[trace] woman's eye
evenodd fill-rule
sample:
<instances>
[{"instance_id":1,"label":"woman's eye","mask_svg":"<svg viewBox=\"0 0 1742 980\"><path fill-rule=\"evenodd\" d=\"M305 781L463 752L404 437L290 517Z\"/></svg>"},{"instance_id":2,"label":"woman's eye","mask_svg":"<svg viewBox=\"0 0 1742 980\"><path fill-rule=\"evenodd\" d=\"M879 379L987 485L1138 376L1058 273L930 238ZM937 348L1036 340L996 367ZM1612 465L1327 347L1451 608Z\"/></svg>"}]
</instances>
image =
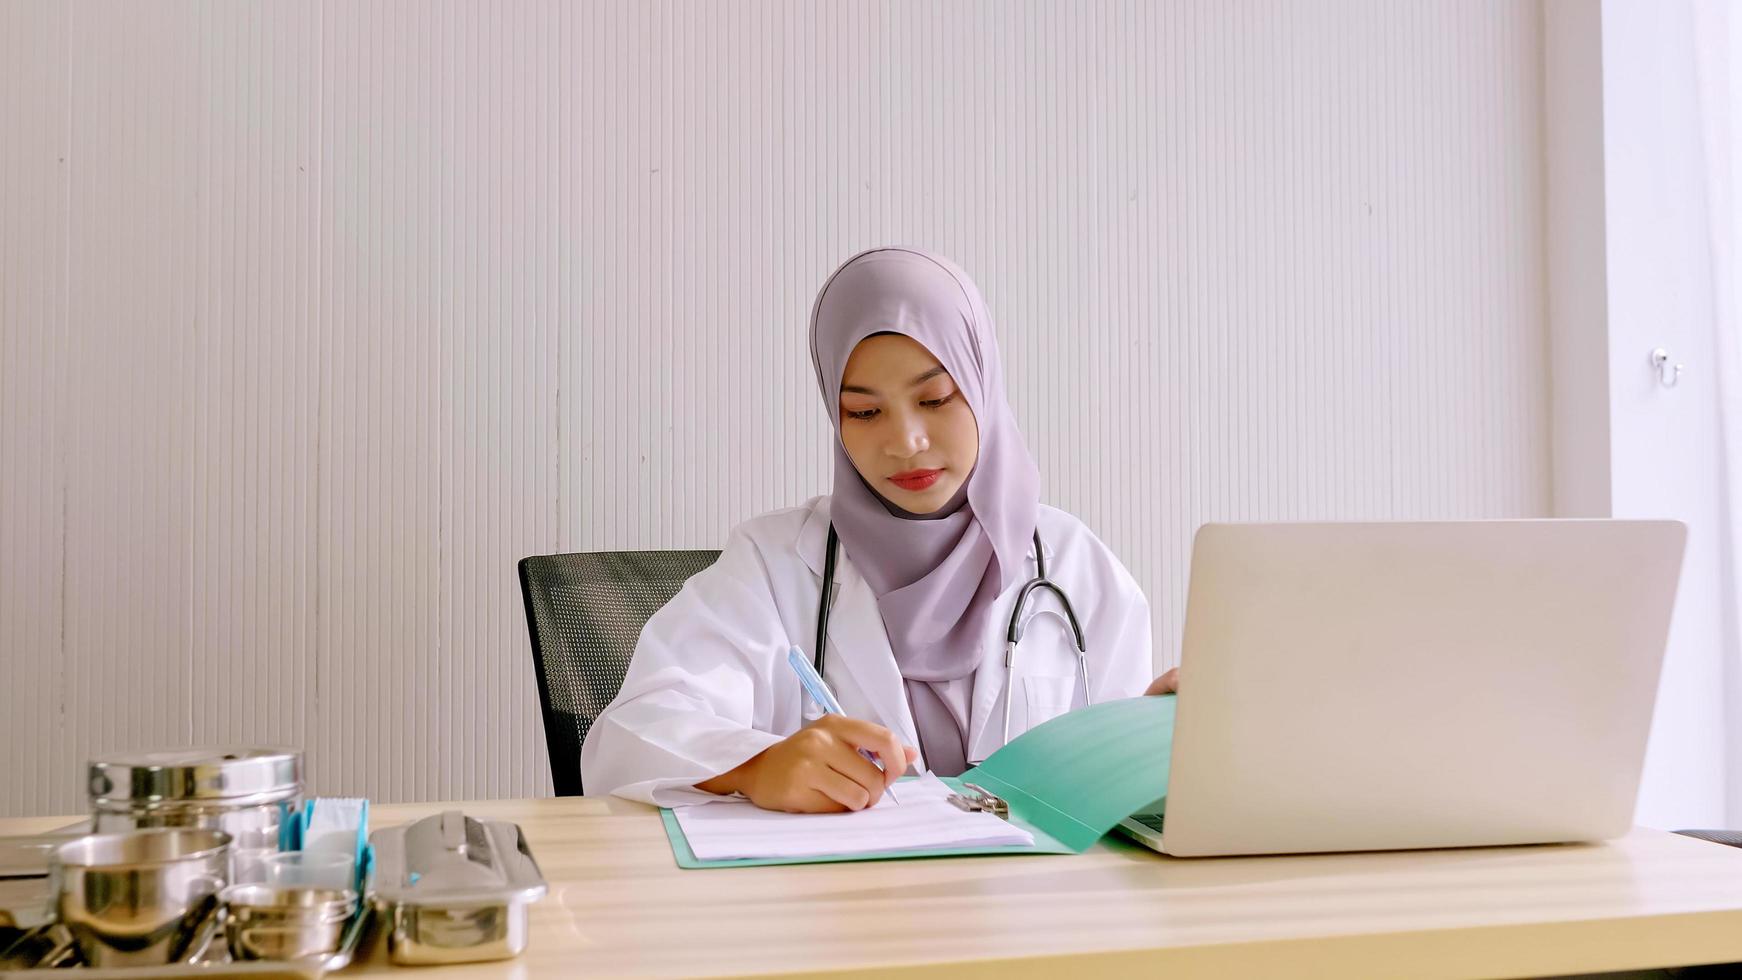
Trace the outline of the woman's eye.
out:
<instances>
[{"instance_id":1,"label":"woman's eye","mask_svg":"<svg viewBox=\"0 0 1742 980\"><path fill-rule=\"evenodd\" d=\"M878 409L869 409L861 411L856 411L843 409L843 414L848 418L862 421L872 419L876 414Z\"/></svg>"},{"instance_id":2,"label":"woman's eye","mask_svg":"<svg viewBox=\"0 0 1742 980\"><path fill-rule=\"evenodd\" d=\"M939 408L953 400L959 392L953 392L950 394L941 398L925 400L920 403L923 407L930 409Z\"/></svg>"}]
</instances>

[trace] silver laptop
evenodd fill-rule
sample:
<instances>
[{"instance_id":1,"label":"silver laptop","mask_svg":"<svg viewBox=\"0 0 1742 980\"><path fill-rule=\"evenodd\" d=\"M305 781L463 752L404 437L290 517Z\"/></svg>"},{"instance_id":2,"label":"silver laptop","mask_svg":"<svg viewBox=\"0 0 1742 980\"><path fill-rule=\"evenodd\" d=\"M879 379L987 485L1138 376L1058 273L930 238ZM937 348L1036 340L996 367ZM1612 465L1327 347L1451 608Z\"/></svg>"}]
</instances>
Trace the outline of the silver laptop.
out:
<instances>
[{"instance_id":1,"label":"silver laptop","mask_svg":"<svg viewBox=\"0 0 1742 980\"><path fill-rule=\"evenodd\" d=\"M1119 829L1148 847L1176 856L1319 852L1598 840L1630 829L1686 535L1686 526L1676 521L1514 520L1479 522L1205 525L1194 539L1168 797L1160 813L1133 815Z\"/></svg>"}]
</instances>

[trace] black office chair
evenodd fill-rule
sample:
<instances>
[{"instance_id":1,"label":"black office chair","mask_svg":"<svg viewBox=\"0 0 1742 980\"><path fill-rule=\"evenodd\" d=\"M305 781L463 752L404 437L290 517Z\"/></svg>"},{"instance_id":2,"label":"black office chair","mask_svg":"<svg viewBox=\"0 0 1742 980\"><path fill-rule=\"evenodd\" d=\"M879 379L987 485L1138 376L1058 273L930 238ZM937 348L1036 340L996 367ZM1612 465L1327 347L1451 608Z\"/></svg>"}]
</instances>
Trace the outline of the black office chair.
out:
<instances>
[{"instance_id":1,"label":"black office chair","mask_svg":"<svg viewBox=\"0 0 1742 980\"><path fill-rule=\"evenodd\" d=\"M581 796L580 746L593 721L618 693L645 622L677 593L687 579L715 562L719 551L594 552L527 557L518 564L554 786L557 796Z\"/></svg>"}]
</instances>

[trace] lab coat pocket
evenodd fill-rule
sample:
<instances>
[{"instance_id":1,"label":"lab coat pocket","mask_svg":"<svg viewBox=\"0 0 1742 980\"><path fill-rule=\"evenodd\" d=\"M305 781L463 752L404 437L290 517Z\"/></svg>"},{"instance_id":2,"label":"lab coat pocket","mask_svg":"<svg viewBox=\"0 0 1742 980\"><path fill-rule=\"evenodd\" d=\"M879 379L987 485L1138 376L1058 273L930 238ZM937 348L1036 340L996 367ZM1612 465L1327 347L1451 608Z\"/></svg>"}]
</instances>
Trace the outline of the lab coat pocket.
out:
<instances>
[{"instance_id":1,"label":"lab coat pocket","mask_svg":"<svg viewBox=\"0 0 1742 980\"><path fill-rule=\"evenodd\" d=\"M1036 726L1069 710L1074 692L1075 678L1071 676L1029 676L1022 679L1025 696L1026 719L1025 730Z\"/></svg>"}]
</instances>

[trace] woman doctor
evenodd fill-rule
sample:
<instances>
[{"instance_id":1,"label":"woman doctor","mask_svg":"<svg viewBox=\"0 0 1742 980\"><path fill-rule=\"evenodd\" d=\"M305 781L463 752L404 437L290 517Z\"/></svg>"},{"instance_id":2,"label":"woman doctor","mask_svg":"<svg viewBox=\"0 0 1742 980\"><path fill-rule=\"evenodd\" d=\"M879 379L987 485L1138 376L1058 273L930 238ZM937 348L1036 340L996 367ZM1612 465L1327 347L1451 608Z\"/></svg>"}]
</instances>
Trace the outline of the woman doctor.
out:
<instances>
[{"instance_id":1,"label":"woman doctor","mask_svg":"<svg viewBox=\"0 0 1742 980\"><path fill-rule=\"evenodd\" d=\"M873 805L908 766L954 776L1003 745L1007 698L1011 737L1076 706L1175 689L1176 671L1151 679L1151 633L1148 601L1119 560L1074 516L1038 503L1039 475L1006 401L991 320L977 287L954 262L921 251L887 248L863 252L844 263L819 291L811 319L811 351L820 389L837 434L832 494L750 520L733 530L716 564L694 576L645 626L620 693L590 728L581 753L586 789L668 806L738 793L764 808L808 812L855 810ZM796 645L812 660L831 523L839 539L823 675L846 714L825 716L807 699L786 655ZM1038 589L1024 606L1024 627L1009 671L1005 663L1006 631L1018 594L1037 573L1036 533L1049 579L1070 596L1088 651L1081 671L1071 625L1057 596Z\"/></svg>"}]
</instances>

